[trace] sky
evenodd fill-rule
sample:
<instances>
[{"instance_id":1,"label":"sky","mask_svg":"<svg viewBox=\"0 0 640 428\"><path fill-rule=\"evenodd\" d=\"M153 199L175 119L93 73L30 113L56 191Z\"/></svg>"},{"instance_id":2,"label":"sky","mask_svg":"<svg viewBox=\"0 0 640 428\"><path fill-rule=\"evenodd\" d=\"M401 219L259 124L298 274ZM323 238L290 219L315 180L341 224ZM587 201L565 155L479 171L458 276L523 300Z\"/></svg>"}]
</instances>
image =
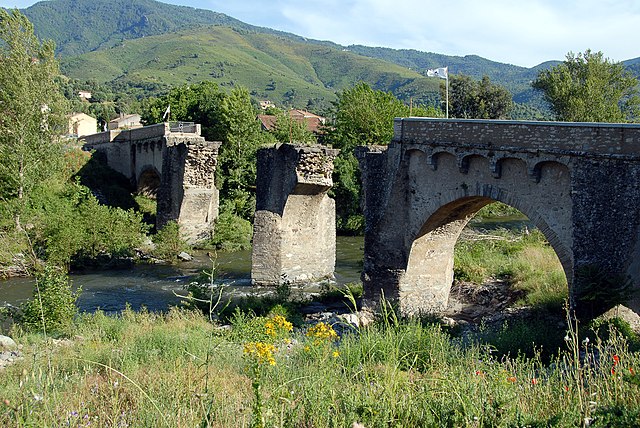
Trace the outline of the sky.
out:
<instances>
[{"instance_id":1,"label":"sky","mask_svg":"<svg viewBox=\"0 0 640 428\"><path fill-rule=\"evenodd\" d=\"M354 44L416 50L456 56L477 55L495 61L528 67L550 60L563 60L568 52L600 51L614 62L640 57L640 0L379 0L318 0L314 1L284 0L167 0L163 2L201 8L223 13L250 24L281 30L312 39L329 40L346 46ZM37 2L30 0L0 0L0 6L25 8Z\"/></svg>"}]
</instances>

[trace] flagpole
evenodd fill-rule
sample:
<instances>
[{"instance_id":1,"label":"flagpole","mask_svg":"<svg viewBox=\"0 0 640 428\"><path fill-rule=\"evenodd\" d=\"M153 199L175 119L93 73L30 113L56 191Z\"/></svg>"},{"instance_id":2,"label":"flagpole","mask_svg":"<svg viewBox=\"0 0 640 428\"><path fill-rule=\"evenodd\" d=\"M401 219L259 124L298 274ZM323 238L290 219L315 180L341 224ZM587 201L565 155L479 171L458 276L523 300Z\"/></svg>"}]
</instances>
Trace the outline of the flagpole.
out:
<instances>
[{"instance_id":1,"label":"flagpole","mask_svg":"<svg viewBox=\"0 0 640 428\"><path fill-rule=\"evenodd\" d=\"M448 120L449 116L449 102L448 91L449 89L448 68L447 66L446 81L446 117Z\"/></svg>"}]
</instances>

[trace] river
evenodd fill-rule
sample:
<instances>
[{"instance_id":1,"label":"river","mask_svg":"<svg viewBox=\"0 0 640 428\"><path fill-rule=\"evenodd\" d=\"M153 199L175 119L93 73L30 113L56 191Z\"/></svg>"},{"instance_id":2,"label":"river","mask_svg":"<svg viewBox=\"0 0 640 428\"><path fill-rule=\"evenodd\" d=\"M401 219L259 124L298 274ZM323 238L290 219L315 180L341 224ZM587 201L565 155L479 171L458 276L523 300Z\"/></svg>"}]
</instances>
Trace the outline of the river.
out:
<instances>
[{"instance_id":1,"label":"river","mask_svg":"<svg viewBox=\"0 0 640 428\"><path fill-rule=\"evenodd\" d=\"M174 294L186 294L184 287L199 276L204 270L211 270L212 264L205 252L194 252L194 261L181 263L175 266L160 264L138 264L131 268L89 271L71 274L70 278L74 287L81 287L82 291L77 302L79 310L91 312L100 309L109 313L120 312L128 304L135 310L145 307L152 311L166 310L170 305L178 305L181 299ZM217 253L216 270L220 282L226 285L226 293L237 296L257 291L250 285L251 251L242 251L230 253ZM359 281L363 255L363 237L343 237L337 237L335 282L339 284ZM0 282L0 306L8 304L16 305L32 296L33 278L14 278ZM309 289L315 291L319 288L319 284L310 285Z\"/></svg>"},{"instance_id":2,"label":"river","mask_svg":"<svg viewBox=\"0 0 640 428\"><path fill-rule=\"evenodd\" d=\"M175 294L186 294L184 287L199 277L206 270L211 270L212 264L205 252L194 252L194 261L181 263L177 265L151 264L139 264L127 269L100 270L72 273L70 277L74 287L81 287L82 291L77 302L79 310L91 312L100 309L109 313L120 312L128 304L135 310L145 307L152 311L166 310L172 305L179 305L181 298ZM250 283L251 257L250 250L230 253L218 252L216 261L218 281L226 285L225 292L230 296L242 296L250 293L271 292L265 288L256 290ZM335 283L340 284L359 281L362 268L363 250L363 237L338 236L336 244L336 258ZM31 297L33 289L33 278L14 278L0 282L0 306L8 304L16 305ZM495 219L472 220L469 227L489 231L497 228L520 229L526 227L533 228L528 219L522 216L514 216ZM318 291L320 284L311 284L304 291Z\"/></svg>"}]
</instances>

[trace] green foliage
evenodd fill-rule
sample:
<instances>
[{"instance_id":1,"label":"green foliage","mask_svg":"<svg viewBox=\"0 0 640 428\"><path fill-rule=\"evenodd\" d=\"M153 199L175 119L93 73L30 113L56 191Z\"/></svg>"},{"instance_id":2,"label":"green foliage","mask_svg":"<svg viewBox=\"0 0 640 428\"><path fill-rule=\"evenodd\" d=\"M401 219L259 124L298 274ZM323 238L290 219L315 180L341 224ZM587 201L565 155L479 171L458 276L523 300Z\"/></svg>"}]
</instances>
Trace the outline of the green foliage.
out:
<instances>
[{"instance_id":1,"label":"green foliage","mask_svg":"<svg viewBox=\"0 0 640 428\"><path fill-rule=\"evenodd\" d=\"M604 57L602 52L594 53L587 49L584 53L568 53L564 62L548 70L541 71L533 83L533 87L543 92L545 100L549 103L558 120L567 121L598 122L618 122L637 121L640 116L640 98L638 94L638 79L620 63L615 63Z\"/></svg>"},{"instance_id":2,"label":"green foliage","mask_svg":"<svg viewBox=\"0 0 640 428\"><path fill-rule=\"evenodd\" d=\"M253 232L252 223L239 216L230 210L223 209L219 215L216 221L214 236L211 241L215 248L225 251L233 251L246 250L251 248L251 241Z\"/></svg>"},{"instance_id":3,"label":"green foliage","mask_svg":"<svg viewBox=\"0 0 640 428\"><path fill-rule=\"evenodd\" d=\"M62 156L62 147L56 136L63 134L67 106L56 82L56 78L59 74L58 65L54 57L54 44L49 41L41 42L35 37L31 23L17 10L10 12L0 9L0 159L0 200L12 203L11 209L17 228L21 227L20 216L23 212L30 194L36 185L60 173Z\"/></svg>"},{"instance_id":4,"label":"green foliage","mask_svg":"<svg viewBox=\"0 0 640 428\"><path fill-rule=\"evenodd\" d=\"M334 162L333 186L332 191L337 207L337 227L342 233L359 234L363 232L364 224L360 207L361 191L358 162L353 153L354 148L361 145L387 145L393 136L393 120L397 117L407 117L411 109L390 93L374 90L367 83L361 82L351 88L339 93L334 108L334 124L328 132L327 139L334 147L341 150ZM422 114L439 114L433 109L418 106L410 113L415 116Z\"/></svg>"},{"instance_id":5,"label":"green foliage","mask_svg":"<svg viewBox=\"0 0 640 428\"><path fill-rule=\"evenodd\" d=\"M509 91L502 86L491 83L489 77L485 75L481 81L475 81L471 77L461 74L454 75L450 73L449 80L449 117L460 118L491 119L503 119L507 118L512 107L512 97ZM441 84L441 96L444 100L443 92L444 88Z\"/></svg>"},{"instance_id":6,"label":"green foliage","mask_svg":"<svg viewBox=\"0 0 640 428\"><path fill-rule=\"evenodd\" d=\"M270 132L274 137L277 142L301 145L314 144L318 142L314 134L309 130L304 121L297 120L285 111L280 111L276 113L277 118L275 126Z\"/></svg>"},{"instance_id":7,"label":"green foliage","mask_svg":"<svg viewBox=\"0 0 640 428\"><path fill-rule=\"evenodd\" d=\"M73 291L69 280L65 272L56 267L49 265L36 274L33 297L21 305L17 320L27 331L32 331L64 333L68 332L78 311L75 303L81 290Z\"/></svg>"},{"instance_id":8,"label":"green foliage","mask_svg":"<svg viewBox=\"0 0 640 428\"><path fill-rule=\"evenodd\" d=\"M86 187L71 183L60 186L60 190L52 192L50 188L40 188L34 197L28 213L34 227L29 232L34 250L37 255L51 263L59 265L81 265L93 263L101 259L108 260L133 256L135 248L141 244L147 227L142 224L142 216L133 211L101 205Z\"/></svg>"},{"instance_id":9,"label":"green foliage","mask_svg":"<svg viewBox=\"0 0 640 428\"><path fill-rule=\"evenodd\" d=\"M262 144L264 140L256 110L252 104L247 88L238 87L233 90L230 95L225 97L220 107L223 133L216 172L216 183L219 189L222 201L231 201L231 211L247 220L251 220L255 209L255 187L257 150Z\"/></svg>"},{"instance_id":10,"label":"green foliage","mask_svg":"<svg viewBox=\"0 0 640 428\"><path fill-rule=\"evenodd\" d=\"M202 134L208 141L220 141L224 135L222 120L221 106L225 97L224 93L220 91L217 84L206 81L195 85L184 85L170 89L168 94L158 98L151 98L143 101L143 107L142 120L147 124L161 123L168 106L170 106L170 120L175 121L181 121L194 122L202 125Z\"/></svg>"},{"instance_id":11,"label":"green foliage","mask_svg":"<svg viewBox=\"0 0 640 428\"><path fill-rule=\"evenodd\" d=\"M541 232L536 229L528 234L517 234L504 230L496 232L492 236L466 240L461 238L456 245L454 256L454 277L458 280L480 284L492 278L507 280L512 288L524 292L525 296L521 303L539 307L560 308L567 297L568 292L566 279L561 265L553 249L549 246Z\"/></svg>"},{"instance_id":12,"label":"green foliage","mask_svg":"<svg viewBox=\"0 0 640 428\"><path fill-rule=\"evenodd\" d=\"M177 257L181 252L186 251L189 247L185 241L181 237L179 224L175 221L169 221L153 237L153 240L155 247L152 252L153 256L166 261L173 263L177 262Z\"/></svg>"},{"instance_id":13,"label":"green foliage","mask_svg":"<svg viewBox=\"0 0 640 428\"><path fill-rule=\"evenodd\" d=\"M628 375L611 375L614 354L618 358L617 371L628 374L640 365L640 354L628 351L625 340L613 339L594 345L582 345L582 337L574 336L579 348L577 355L564 348L548 365L538 354L495 356L490 346L467 343L452 338L438 326L402 320L397 323L372 325L341 336L339 342L316 344L316 338L294 331L290 344L279 344L270 350L275 364L264 368L260 378L262 416L266 426L348 427L357 422L368 427L407 427L458 426L462 427L583 426L587 417L590 426L636 426L640 400L637 387ZM172 310L166 314L126 311L114 318L100 313L80 315L74 332L85 339L70 341L68 346L51 347L41 334L14 337L24 345L24 358L7 368L0 377L0 389L8 403L0 414L1 426L52 426L81 425L86 418L98 426L157 426L214 426L226 427L249 426L255 418L254 391L241 345L249 341L267 340L266 324L269 320L238 311L231 330L212 327L209 319L197 311ZM48 358L40 357L45 349Z\"/></svg>"}]
</instances>

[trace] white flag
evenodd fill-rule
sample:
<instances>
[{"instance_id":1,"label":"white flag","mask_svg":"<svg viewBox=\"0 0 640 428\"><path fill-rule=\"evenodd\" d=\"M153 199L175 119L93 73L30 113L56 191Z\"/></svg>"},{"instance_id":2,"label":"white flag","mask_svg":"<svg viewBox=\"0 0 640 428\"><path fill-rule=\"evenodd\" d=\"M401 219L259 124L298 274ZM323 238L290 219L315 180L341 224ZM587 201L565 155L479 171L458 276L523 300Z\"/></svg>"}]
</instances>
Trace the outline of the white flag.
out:
<instances>
[{"instance_id":1,"label":"white flag","mask_svg":"<svg viewBox=\"0 0 640 428\"><path fill-rule=\"evenodd\" d=\"M164 114L162 119L164 120L166 116L167 117L168 117L170 113L170 106L169 104Z\"/></svg>"},{"instance_id":2,"label":"white flag","mask_svg":"<svg viewBox=\"0 0 640 428\"><path fill-rule=\"evenodd\" d=\"M432 69L428 69L427 72L427 76L430 77L439 77L445 79L449 78L448 77L448 67L444 67L442 68Z\"/></svg>"}]
</instances>

